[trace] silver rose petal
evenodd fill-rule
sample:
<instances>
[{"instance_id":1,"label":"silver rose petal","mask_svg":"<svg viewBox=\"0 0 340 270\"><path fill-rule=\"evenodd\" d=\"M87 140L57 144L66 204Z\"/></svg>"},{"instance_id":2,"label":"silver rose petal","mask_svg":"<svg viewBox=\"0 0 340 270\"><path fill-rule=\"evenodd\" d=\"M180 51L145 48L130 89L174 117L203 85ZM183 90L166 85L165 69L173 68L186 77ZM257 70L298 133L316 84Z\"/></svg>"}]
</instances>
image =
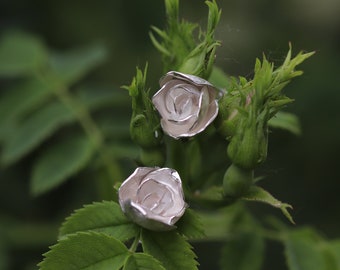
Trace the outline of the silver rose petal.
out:
<instances>
[{"instance_id":1,"label":"silver rose petal","mask_svg":"<svg viewBox=\"0 0 340 270\"><path fill-rule=\"evenodd\" d=\"M184 196L180 177L176 171L170 168L146 167L139 167L124 181L119 189L119 202L124 213L133 221L143 227L151 230L162 231L170 230L176 228L175 224L184 213L187 206L184 200Z\"/></svg>"},{"instance_id":2,"label":"silver rose petal","mask_svg":"<svg viewBox=\"0 0 340 270\"><path fill-rule=\"evenodd\" d=\"M220 96L218 90L211 84L207 81L199 77L174 71L169 71L160 81L161 89L154 95L152 101L155 107L161 116L161 125L163 130L170 136L174 138L187 137L193 136L203 131L216 117L218 113L218 104L217 100Z\"/></svg>"}]
</instances>

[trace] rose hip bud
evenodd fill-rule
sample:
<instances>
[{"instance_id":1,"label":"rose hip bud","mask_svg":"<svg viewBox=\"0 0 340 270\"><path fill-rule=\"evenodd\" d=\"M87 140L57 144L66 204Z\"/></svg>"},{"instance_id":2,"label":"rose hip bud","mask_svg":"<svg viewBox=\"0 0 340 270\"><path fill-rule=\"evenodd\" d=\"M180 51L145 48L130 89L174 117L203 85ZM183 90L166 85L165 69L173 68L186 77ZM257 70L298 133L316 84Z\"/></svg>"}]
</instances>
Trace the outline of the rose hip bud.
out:
<instances>
[{"instance_id":1,"label":"rose hip bud","mask_svg":"<svg viewBox=\"0 0 340 270\"><path fill-rule=\"evenodd\" d=\"M240 109L244 110L244 111L248 110L251 103L254 92L250 89L244 89L242 94L238 91L231 91L226 93L219 101L219 113L216 125L220 133L225 136L227 140L231 140L234 135L236 134L237 128L242 119L245 118L244 114L240 113Z\"/></svg>"},{"instance_id":2,"label":"rose hip bud","mask_svg":"<svg viewBox=\"0 0 340 270\"><path fill-rule=\"evenodd\" d=\"M256 119L244 119L244 121L240 121L236 134L232 138L228 147L227 151L228 155L232 162L242 168L247 169L252 169L264 162L267 156L268 138L268 129L267 124L263 118L264 117L259 117Z\"/></svg>"},{"instance_id":3,"label":"rose hip bud","mask_svg":"<svg viewBox=\"0 0 340 270\"><path fill-rule=\"evenodd\" d=\"M146 149L158 147L162 141L163 134L162 130L154 127L159 124L159 119L154 119L143 114L138 114L131 118L130 129L131 139L137 144L141 147Z\"/></svg>"},{"instance_id":4,"label":"rose hip bud","mask_svg":"<svg viewBox=\"0 0 340 270\"><path fill-rule=\"evenodd\" d=\"M181 180L178 174L175 170L169 168L147 167L138 167L122 184L118 191L119 202L124 213L133 221L143 227L151 230L160 231L164 231L174 229L176 228L175 224L181 217L184 213L187 206L184 200L184 197Z\"/></svg>"},{"instance_id":5,"label":"rose hip bud","mask_svg":"<svg viewBox=\"0 0 340 270\"><path fill-rule=\"evenodd\" d=\"M170 71L161 79L160 84L161 88L153 97L152 101L161 116L161 124L163 131L173 138L190 137L202 132L216 117L218 113L218 103L219 93L217 89L207 81L199 77L185 74L173 71Z\"/></svg>"},{"instance_id":6,"label":"rose hip bud","mask_svg":"<svg viewBox=\"0 0 340 270\"><path fill-rule=\"evenodd\" d=\"M162 137L163 133L160 127L160 123L159 116L155 113L153 105L149 96L149 91L146 86L146 82L147 64L143 72L137 67L137 72L130 85L128 86L123 86L123 88L128 90L131 97L132 105L132 115L130 124L130 128L131 140L142 148L146 149L155 148L159 147L162 143Z\"/></svg>"}]
</instances>

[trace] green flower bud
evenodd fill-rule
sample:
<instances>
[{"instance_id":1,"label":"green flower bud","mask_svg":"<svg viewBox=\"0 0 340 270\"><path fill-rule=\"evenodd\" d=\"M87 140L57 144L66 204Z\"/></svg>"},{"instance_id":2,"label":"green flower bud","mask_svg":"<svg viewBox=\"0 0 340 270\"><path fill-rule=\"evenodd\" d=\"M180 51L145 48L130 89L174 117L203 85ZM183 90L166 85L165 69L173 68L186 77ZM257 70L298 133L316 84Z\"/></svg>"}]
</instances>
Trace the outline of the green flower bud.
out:
<instances>
[{"instance_id":1,"label":"green flower bud","mask_svg":"<svg viewBox=\"0 0 340 270\"><path fill-rule=\"evenodd\" d=\"M141 147L144 148L153 148L161 144L163 134L160 128L152 128L159 124L158 122L154 123L150 122L144 114L138 114L133 117L132 118L130 124L130 132L132 140Z\"/></svg>"},{"instance_id":2,"label":"green flower bud","mask_svg":"<svg viewBox=\"0 0 340 270\"><path fill-rule=\"evenodd\" d=\"M243 120L239 123L236 134L232 139L227 149L228 155L232 162L242 168L247 169L252 169L263 162L267 156L268 133L267 128L267 122L261 118L255 119L252 117ZM263 114L259 115L262 116Z\"/></svg>"},{"instance_id":3,"label":"green flower bud","mask_svg":"<svg viewBox=\"0 0 340 270\"><path fill-rule=\"evenodd\" d=\"M252 99L253 92L248 86L241 91L233 89L229 92L229 91L224 95L222 97L219 101L219 107L220 111L216 122L218 131L229 140L235 135L240 121L248 115L246 111L250 104Z\"/></svg>"},{"instance_id":4,"label":"green flower bud","mask_svg":"<svg viewBox=\"0 0 340 270\"><path fill-rule=\"evenodd\" d=\"M208 78L210 75L214 61L216 48L220 43L216 41L210 44L205 41L197 46L194 50L190 52L190 53L179 68L179 72L195 75L204 78Z\"/></svg>"},{"instance_id":5,"label":"green flower bud","mask_svg":"<svg viewBox=\"0 0 340 270\"><path fill-rule=\"evenodd\" d=\"M237 108L238 104L239 104L240 98L238 95L233 95L228 93L223 96L219 102L219 105L220 111L216 122L218 131L229 140L235 135L238 121L239 121L240 116L239 112Z\"/></svg>"},{"instance_id":6,"label":"green flower bud","mask_svg":"<svg viewBox=\"0 0 340 270\"><path fill-rule=\"evenodd\" d=\"M138 67L137 70L137 74L133 79L131 85L122 87L128 90L130 95L132 99L132 115L130 125L130 132L132 140L142 148L154 148L162 143L162 136L163 134L160 128L160 120L157 113L154 109L151 101L149 95L149 90L147 90L145 86L146 82L147 64L143 73Z\"/></svg>"},{"instance_id":7,"label":"green flower bud","mask_svg":"<svg viewBox=\"0 0 340 270\"><path fill-rule=\"evenodd\" d=\"M227 170L224 176L223 181L223 192L225 197L231 199L235 199L241 197L248 189L253 182L253 170L249 169L244 169L234 164L232 164Z\"/></svg>"}]
</instances>

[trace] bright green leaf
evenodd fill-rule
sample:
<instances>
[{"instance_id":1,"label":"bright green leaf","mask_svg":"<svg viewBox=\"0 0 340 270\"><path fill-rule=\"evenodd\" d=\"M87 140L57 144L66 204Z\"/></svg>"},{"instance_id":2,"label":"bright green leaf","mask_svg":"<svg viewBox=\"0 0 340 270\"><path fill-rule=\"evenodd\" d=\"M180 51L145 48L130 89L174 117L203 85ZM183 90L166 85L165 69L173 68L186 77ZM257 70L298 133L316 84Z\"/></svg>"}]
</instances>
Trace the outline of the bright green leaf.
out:
<instances>
[{"instance_id":1,"label":"bright green leaf","mask_svg":"<svg viewBox=\"0 0 340 270\"><path fill-rule=\"evenodd\" d=\"M287 56L284 62L280 67L275 70L275 75L277 79L278 80L282 81L289 80L297 76L300 76L303 72L295 69L296 67L314 54L315 52L306 53L300 52L293 58L291 58L292 52L292 48L290 43L289 45L289 50L287 54Z\"/></svg>"},{"instance_id":2,"label":"bright green leaf","mask_svg":"<svg viewBox=\"0 0 340 270\"><path fill-rule=\"evenodd\" d=\"M258 270L262 269L262 265L264 256L264 246L265 248L264 240L261 234L255 231L246 233L234 234L229 240L228 238L222 250L221 257L221 269L226 270Z\"/></svg>"},{"instance_id":3,"label":"bright green leaf","mask_svg":"<svg viewBox=\"0 0 340 270\"><path fill-rule=\"evenodd\" d=\"M207 28L207 35L208 35L212 36L214 33L220 20L221 14L221 9L219 9L217 4L216 1L206 1L205 3L208 5L209 9L208 19Z\"/></svg>"},{"instance_id":4,"label":"bright green leaf","mask_svg":"<svg viewBox=\"0 0 340 270\"><path fill-rule=\"evenodd\" d=\"M126 218L118 204L112 201L106 201L99 203L95 203L88 205L86 205L82 208L76 211L69 217L66 220L63 224L60 229L60 236L62 237L66 235L81 231L95 231L103 233L110 235L119 240L125 241L134 237L139 233L139 227L137 226Z\"/></svg>"},{"instance_id":5,"label":"bright green leaf","mask_svg":"<svg viewBox=\"0 0 340 270\"><path fill-rule=\"evenodd\" d=\"M47 63L47 54L46 49L43 44L39 39L32 35L27 34L18 32L9 32L3 36L0 41L0 76L7 77L12 77L32 74Z\"/></svg>"},{"instance_id":6,"label":"bright green leaf","mask_svg":"<svg viewBox=\"0 0 340 270\"><path fill-rule=\"evenodd\" d=\"M86 233L82 232L68 237L60 241L52 247L50 251L44 254L45 257L43 261L39 264L40 270L54 270L58 269L67 270L75 270L79 269L86 270L117 270L121 268L129 254L129 253L125 245L116 239L105 234L93 232Z\"/></svg>"},{"instance_id":7,"label":"bright green leaf","mask_svg":"<svg viewBox=\"0 0 340 270\"><path fill-rule=\"evenodd\" d=\"M56 53L52 54L50 60L50 64L52 71L58 80L68 86L76 82L84 77L89 72L93 69L99 65L103 63L107 56L107 51L105 47L98 44L90 46L73 50L65 53Z\"/></svg>"},{"instance_id":8,"label":"bright green leaf","mask_svg":"<svg viewBox=\"0 0 340 270\"><path fill-rule=\"evenodd\" d=\"M155 232L147 230L142 230L142 244L144 252L151 255L161 262L164 267L168 270L197 270L197 261L195 260L196 256L192 250L192 248L188 242L181 236L175 231L163 232Z\"/></svg>"},{"instance_id":9,"label":"bright green leaf","mask_svg":"<svg viewBox=\"0 0 340 270\"><path fill-rule=\"evenodd\" d=\"M296 135L301 135L301 128L299 120L297 116L291 113L279 111L275 116L268 121L269 126L273 127L274 128L278 128L286 130Z\"/></svg>"},{"instance_id":10,"label":"bright green leaf","mask_svg":"<svg viewBox=\"0 0 340 270\"><path fill-rule=\"evenodd\" d=\"M216 66L213 66L209 79L208 79L210 83L211 83L216 87L223 89L227 89L230 87L231 83L231 79L223 70Z\"/></svg>"},{"instance_id":11,"label":"bright green leaf","mask_svg":"<svg viewBox=\"0 0 340 270\"><path fill-rule=\"evenodd\" d=\"M268 192L262 188L254 185L249 188L249 189L242 199L252 201L256 201L265 203L277 208L281 209L282 212L291 223L295 224L293 219L287 209L292 207L292 206L286 203L282 203L282 202L275 198Z\"/></svg>"},{"instance_id":12,"label":"bright green leaf","mask_svg":"<svg viewBox=\"0 0 340 270\"><path fill-rule=\"evenodd\" d=\"M164 55L169 57L171 54L165 47L161 45L159 41L157 40L152 32L151 33L150 31L149 36L151 40L151 41L157 50L158 50ZM168 39L166 35L164 35L164 32L159 29L155 27L151 27L155 32L163 38L166 39Z\"/></svg>"},{"instance_id":13,"label":"bright green leaf","mask_svg":"<svg viewBox=\"0 0 340 270\"><path fill-rule=\"evenodd\" d=\"M166 30L162 30L152 26L152 29L156 35L155 37L151 32L150 37L152 42L158 51L159 50L162 54L163 65L165 71L172 70L177 70L182 63L184 58L194 49L196 45L195 38L192 32L197 28L197 24L193 24L183 20L179 20L179 0L166 0L165 3L167 19L167 23Z\"/></svg>"},{"instance_id":14,"label":"bright green leaf","mask_svg":"<svg viewBox=\"0 0 340 270\"><path fill-rule=\"evenodd\" d=\"M143 253L134 253L129 257L124 266L123 270L166 270L161 264L161 263L151 256L147 254Z\"/></svg>"},{"instance_id":15,"label":"bright green leaf","mask_svg":"<svg viewBox=\"0 0 340 270\"><path fill-rule=\"evenodd\" d=\"M74 114L64 105L58 102L53 102L55 103L48 104L43 108L33 113L16 129L14 134L8 140L3 147L2 158L2 163L6 164L10 164L18 160L36 147L61 126L74 120L75 118Z\"/></svg>"},{"instance_id":16,"label":"bright green leaf","mask_svg":"<svg viewBox=\"0 0 340 270\"><path fill-rule=\"evenodd\" d=\"M194 211L190 209L187 209L184 214L179 221L175 224L177 227L177 231L182 235L183 235L189 239L199 239L204 237L205 235L203 225L198 214Z\"/></svg>"},{"instance_id":17,"label":"bright green leaf","mask_svg":"<svg viewBox=\"0 0 340 270\"><path fill-rule=\"evenodd\" d=\"M90 160L95 151L95 147L85 135L71 137L66 140L56 143L43 151L36 162L34 163L31 181L31 190L32 194L37 195L49 191L67 180L67 178L71 176L83 168Z\"/></svg>"},{"instance_id":18,"label":"bright green leaf","mask_svg":"<svg viewBox=\"0 0 340 270\"><path fill-rule=\"evenodd\" d=\"M333 268L329 268L329 263L328 259L323 251L322 243L319 236L311 229L305 228L303 229L295 230L287 232L284 236L285 253L289 270L336 270Z\"/></svg>"}]
</instances>

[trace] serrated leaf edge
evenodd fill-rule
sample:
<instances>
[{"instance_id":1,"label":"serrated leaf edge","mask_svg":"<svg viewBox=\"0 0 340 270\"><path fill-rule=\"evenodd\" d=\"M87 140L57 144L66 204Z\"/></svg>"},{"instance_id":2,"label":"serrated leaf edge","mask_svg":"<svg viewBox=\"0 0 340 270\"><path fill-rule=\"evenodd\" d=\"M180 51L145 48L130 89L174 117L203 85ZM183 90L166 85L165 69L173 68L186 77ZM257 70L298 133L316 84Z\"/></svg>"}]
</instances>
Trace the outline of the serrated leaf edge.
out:
<instances>
[{"instance_id":1,"label":"serrated leaf edge","mask_svg":"<svg viewBox=\"0 0 340 270\"><path fill-rule=\"evenodd\" d=\"M289 203L284 203L277 199L267 191L264 189L260 187L256 186L253 186L260 189L271 197L276 201L275 203L271 203L263 199L252 197L247 197L247 195L245 195L241 198L248 201L256 201L271 205L272 206L276 208L280 209L284 216L293 224L295 224L295 222L290 214L287 209L288 208L293 209L292 205L288 204Z\"/></svg>"}]
</instances>

